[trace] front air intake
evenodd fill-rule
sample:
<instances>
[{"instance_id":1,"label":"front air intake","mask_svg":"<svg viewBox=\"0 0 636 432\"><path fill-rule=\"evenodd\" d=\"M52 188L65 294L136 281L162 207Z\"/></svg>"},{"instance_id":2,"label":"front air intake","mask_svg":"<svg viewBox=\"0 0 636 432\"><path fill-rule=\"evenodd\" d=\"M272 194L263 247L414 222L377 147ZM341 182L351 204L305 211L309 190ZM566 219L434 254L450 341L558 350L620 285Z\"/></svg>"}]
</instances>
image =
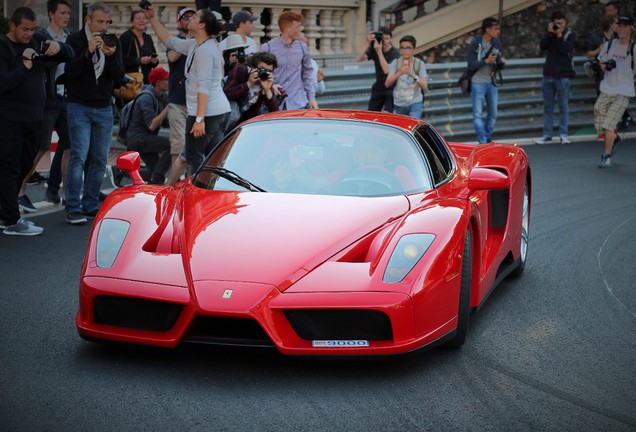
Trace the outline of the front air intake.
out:
<instances>
[{"instance_id":1,"label":"front air intake","mask_svg":"<svg viewBox=\"0 0 636 432\"><path fill-rule=\"evenodd\" d=\"M209 316L198 316L192 322L184 338L184 342L190 342L207 344L245 346L262 347L273 347L274 345L259 323L252 319L248 318L240 318Z\"/></svg>"},{"instance_id":2,"label":"front air intake","mask_svg":"<svg viewBox=\"0 0 636 432\"><path fill-rule=\"evenodd\" d=\"M171 330L178 318L183 306L182 305L158 301L134 298L113 296L97 296L94 301L94 322L97 324L102 324L138 330L143 330L161 332L166 332Z\"/></svg>"},{"instance_id":3,"label":"front air intake","mask_svg":"<svg viewBox=\"0 0 636 432\"><path fill-rule=\"evenodd\" d=\"M390 320L387 315L379 311L369 310L285 310L284 314L299 337L306 340L393 340L392 329Z\"/></svg>"}]
</instances>

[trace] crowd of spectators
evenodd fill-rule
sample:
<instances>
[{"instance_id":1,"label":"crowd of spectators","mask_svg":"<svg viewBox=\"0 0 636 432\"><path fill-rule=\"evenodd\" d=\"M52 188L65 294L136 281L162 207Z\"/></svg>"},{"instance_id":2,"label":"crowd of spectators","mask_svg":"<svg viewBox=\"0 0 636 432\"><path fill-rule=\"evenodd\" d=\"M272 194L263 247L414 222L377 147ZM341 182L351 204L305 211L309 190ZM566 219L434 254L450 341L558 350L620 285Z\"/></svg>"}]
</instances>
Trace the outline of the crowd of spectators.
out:
<instances>
[{"instance_id":1,"label":"crowd of spectators","mask_svg":"<svg viewBox=\"0 0 636 432\"><path fill-rule=\"evenodd\" d=\"M141 74L144 86L130 104L130 117L126 140L127 149L139 151L147 170L147 182L172 185L195 171L214 146L238 123L263 113L288 109L318 108L315 95L324 92L324 72L311 57L301 14L287 10L278 17L279 36L259 46L250 36L259 18L244 7L226 23L220 13L220 1L197 1L196 8L184 7L177 14L178 35L172 35L158 19L151 4L131 12L130 27L118 38L107 32L112 23L110 7L99 1L88 6L83 28L73 33L68 30L71 6L68 0L47 0L49 26L36 32L37 18L29 7L18 7L11 17L9 34L0 36L0 206L0 225L6 235L40 235L44 229L21 217L20 212L38 212L25 192L28 181L39 174L33 169L49 149L53 130L58 134L58 147L51 168L46 194L47 201L65 204L67 224L83 224L96 215L100 205L100 191L112 139L114 119L128 101L116 99L114 90L126 84L127 74ZM616 125L631 118L625 108L634 93L634 25L632 17L621 15L616 2L610 0L605 7L601 32L589 35L588 57L598 59L597 96L593 121L604 146L600 168L611 168L611 157L622 142ZM428 88L426 63L414 55L417 44L414 36L402 36L397 49L392 44L392 33L387 27L370 32L355 61L373 60L376 73L367 109L423 117L423 101ZM543 71L544 131L537 144L551 144L555 100L559 111L559 140L568 145L569 89L573 75L572 58L576 35L568 28L566 14L554 11L539 44L546 57ZM471 72L473 121L478 143L487 143L493 140L500 82L495 79L505 65L504 48L499 39L499 21L488 17L467 50L467 69ZM147 25L166 48L169 71L159 65L159 55ZM169 136L160 133L162 127L169 130Z\"/></svg>"}]
</instances>

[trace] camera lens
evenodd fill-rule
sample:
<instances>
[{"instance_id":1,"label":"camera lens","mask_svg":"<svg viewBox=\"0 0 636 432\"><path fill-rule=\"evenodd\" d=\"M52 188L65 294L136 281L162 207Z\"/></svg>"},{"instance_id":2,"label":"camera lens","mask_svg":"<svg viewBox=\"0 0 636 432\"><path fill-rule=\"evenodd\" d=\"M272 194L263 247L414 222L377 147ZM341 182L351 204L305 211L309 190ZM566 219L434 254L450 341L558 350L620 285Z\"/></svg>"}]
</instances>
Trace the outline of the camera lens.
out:
<instances>
[{"instance_id":1,"label":"camera lens","mask_svg":"<svg viewBox=\"0 0 636 432\"><path fill-rule=\"evenodd\" d=\"M112 48L116 46L117 44L117 38L115 35L108 33L104 33L100 35L100 36L107 47Z\"/></svg>"},{"instance_id":2,"label":"camera lens","mask_svg":"<svg viewBox=\"0 0 636 432\"><path fill-rule=\"evenodd\" d=\"M258 79L264 81L269 79L270 70L263 68L260 68L259 67L257 77L258 75Z\"/></svg>"}]
</instances>

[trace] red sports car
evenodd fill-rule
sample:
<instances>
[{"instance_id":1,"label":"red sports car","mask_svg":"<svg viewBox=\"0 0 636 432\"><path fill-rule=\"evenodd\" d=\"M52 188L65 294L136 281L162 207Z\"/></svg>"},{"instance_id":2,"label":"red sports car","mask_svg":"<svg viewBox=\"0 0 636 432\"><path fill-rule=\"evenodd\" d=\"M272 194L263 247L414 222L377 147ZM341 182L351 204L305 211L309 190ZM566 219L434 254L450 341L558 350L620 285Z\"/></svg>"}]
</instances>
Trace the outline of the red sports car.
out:
<instances>
[{"instance_id":1,"label":"red sports car","mask_svg":"<svg viewBox=\"0 0 636 432\"><path fill-rule=\"evenodd\" d=\"M267 114L240 125L217 146L192 177L171 187L145 184L139 175L139 154L132 152L120 156L117 166L130 174L134 184L111 192L95 219L81 273L77 327L82 338L174 347L184 342L275 347L285 354L316 355L377 355L401 353L442 344L459 348L466 339L470 314L478 309L501 279L522 274L526 263L531 197L531 175L527 156L519 146L506 144L472 145L446 142L431 124L410 117L366 111L306 110Z\"/></svg>"}]
</instances>

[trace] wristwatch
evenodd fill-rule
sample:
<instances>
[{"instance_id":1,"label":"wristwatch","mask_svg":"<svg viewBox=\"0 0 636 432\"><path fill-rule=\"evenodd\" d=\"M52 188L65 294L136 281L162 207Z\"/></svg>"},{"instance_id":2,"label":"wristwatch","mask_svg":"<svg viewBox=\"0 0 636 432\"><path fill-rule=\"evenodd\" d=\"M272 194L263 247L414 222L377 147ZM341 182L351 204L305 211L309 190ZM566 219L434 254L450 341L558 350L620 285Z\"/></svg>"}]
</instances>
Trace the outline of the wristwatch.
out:
<instances>
[{"instance_id":1,"label":"wristwatch","mask_svg":"<svg viewBox=\"0 0 636 432\"><path fill-rule=\"evenodd\" d=\"M196 117L195 120L196 123L202 123L204 119L204 117Z\"/></svg>"}]
</instances>

